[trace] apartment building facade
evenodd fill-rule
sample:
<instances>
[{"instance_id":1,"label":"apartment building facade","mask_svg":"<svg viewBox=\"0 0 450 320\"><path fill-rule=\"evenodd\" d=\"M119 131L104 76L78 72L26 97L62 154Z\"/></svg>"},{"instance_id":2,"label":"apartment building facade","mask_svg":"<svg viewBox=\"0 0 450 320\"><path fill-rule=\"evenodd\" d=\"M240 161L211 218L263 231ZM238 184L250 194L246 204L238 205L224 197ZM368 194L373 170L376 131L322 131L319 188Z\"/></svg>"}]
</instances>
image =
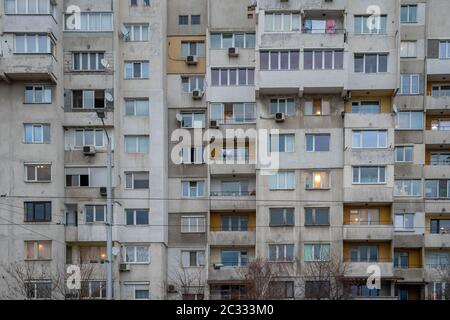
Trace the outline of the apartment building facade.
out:
<instances>
[{"instance_id":1,"label":"apartment building facade","mask_svg":"<svg viewBox=\"0 0 450 320\"><path fill-rule=\"evenodd\" d=\"M441 0L262 0L256 1L182 0L108 0L96 1L4 0L0 6L0 108L3 137L0 143L2 161L0 191L2 265L16 263L35 264L47 272L26 284L28 298L47 298L45 289L52 286L50 278L68 264L87 266L93 270L83 282L83 298L105 298L106 230L105 226L106 144L110 138L113 146L113 197L114 299L238 299L247 297L251 282L247 266L256 258L281 268L273 284L282 299L311 298L331 292L333 285L314 274L314 264L337 265L351 299L448 299L450 254L449 110L450 82L450 28L442 13L450 10L450 4ZM378 288L367 288L367 278L374 269L381 278ZM274 167L268 168L260 160L266 146Z\"/></svg>"}]
</instances>

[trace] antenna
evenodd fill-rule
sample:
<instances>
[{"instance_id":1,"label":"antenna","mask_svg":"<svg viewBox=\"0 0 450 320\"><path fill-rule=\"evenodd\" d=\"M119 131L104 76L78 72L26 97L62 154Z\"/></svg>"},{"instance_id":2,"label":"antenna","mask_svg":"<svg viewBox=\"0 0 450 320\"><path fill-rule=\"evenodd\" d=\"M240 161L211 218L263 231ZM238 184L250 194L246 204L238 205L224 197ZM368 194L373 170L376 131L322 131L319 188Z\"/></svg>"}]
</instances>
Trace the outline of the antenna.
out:
<instances>
[{"instance_id":1,"label":"antenna","mask_svg":"<svg viewBox=\"0 0 450 320\"><path fill-rule=\"evenodd\" d=\"M396 104L393 104L393 111L394 113L398 113L398 110Z\"/></svg>"},{"instance_id":2,"label":"antenna","mask_svg":"<svg viewBox=\"0 0 450 320\"><path fill-rule=\"evenodd\" d=\"M114 100L113 96L109 93L107 92L105 95L106 100L109 102L113 102Z\"/></svg>"},{"instance_id":3,"label":"antenna","mask_svg":"<svg viewBox=\"0 0 450 320\"><path fill-rule=\"evenodd\" d=\"M124 38L128 37L129 33L130 33L128 29L123 25L122 24L120 30Z\"/></svg>"},{"instance_id":4,"label":"antenna","mask_svg":"<svg viewBox=\"0 0 450 320\"><path fill-rule=\"evenodd\" d=\"M110 66L107 60L105 59L101 59L100 61L101 65L105 68L109 68Z\"/></svg>"},{"instance_id":5,"label":"antenna","mask_svg":"<svg viewBox=\"0 0 450 320\"><path fill-rule=\"evenodd\" d=\"M182 122L183 118L181 114L179 113L177 113L176 116L177 121Z\"/></svg>"}]
</instances>

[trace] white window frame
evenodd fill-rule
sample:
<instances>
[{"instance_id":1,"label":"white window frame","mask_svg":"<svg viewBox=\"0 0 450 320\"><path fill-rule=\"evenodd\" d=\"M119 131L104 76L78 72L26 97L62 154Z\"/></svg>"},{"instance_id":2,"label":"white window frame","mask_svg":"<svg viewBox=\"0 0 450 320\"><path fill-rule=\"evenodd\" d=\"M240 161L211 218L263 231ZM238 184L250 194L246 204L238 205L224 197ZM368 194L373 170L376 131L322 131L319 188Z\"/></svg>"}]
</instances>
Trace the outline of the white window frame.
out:
<instances>
[{"instance_id":1,"label":"white window frame","mask_svg":"<svg viewBox=\"0 0 450 320\"><path fill-rule=\"evenodd\" d=\"M269 134L270 152L273 153L291 153L295 152L295 133L282 133L278 134ZM282 151L280 148L280 140L283 139L284 141L284 148ZM290 144L288 141L291 140Z\"/></svg>"},{"instance_id":2,"label":"white window frame","mask_svg":"<svg viewBox=\"0 0 450 320\"><path fill-rule=\"evenodd\" d=\"M91 146L97 148L105 148L105 140L107 140L106 134L104 130L105 129L91 128L78 128L74 129L74 149L81 149L85 146ZM87 144L86 141L86 131L91 131L93 132L93 136L94 144ZM77 133L78 132L82 132L83 137L83 141L82 145L77 145L76 137ZM100 132L102 133L102 144L97 144L97 133L101 133Z\"/></svg>"},{"instance_id":3,"label":"white window frame","mask_svg":"<svg viewBox=\"0 0 450 320\"><path fill-rule=\"evenodd\" d=\"M184 268L193 268L204 267L206 264L206 259L205 250L181 250L181 266ZM190 255L195 252L196 258L196 265L191 265L190 262ZM187 257L189 261L186 261L186 255L188 256ZM187 264L185 263L188 262Z\"/></svg>"},{"instance_id":4,"label":"white window frame","mask_svg":"<svg viewBox=\"0 0 450 320\"><path fill-rule=\"evenodd\" d=\"M205 233L206 231L206 217L204 216L181 216L181 233Z\"/></svg>"},{"instance_id":5,"label":"white window frame","mask_svg":"<svg viewBox=\"0 0 450 320\"><path fill-rule=\"evenodd\" d=\"M78 185L72 186L67 186L66 182L64 187L69 188L96 188L104 186L102 185L98 186L94 185L91 184L93 179L94 173L97 169L103 169L106 174L106 167L65 167L65 173L64 175L65 179L69 176L78 176ZM80 186L80 180L79 176L82 175L86 175L84 174L67 174L67 171L71 169L83 169L87 170L87 173L89 181L89 185L87 186ZM106 186L106 182L105 180L105 184Z\"/></svg>"},{"instance_id":6,"label":"white window frame","mask_svg":"<svg viewBox=\"0 0 450 320\"><path fill-rule=\"evenodd\" d=\"M25 181L28 182L35 182L39 183L46 182L51 182L52 180L52 164L50 163L26 163L24 164L25 170ZM48 166L50 170L50 179L46 180L38 180L38 172L39 166ZM28 179L28 171L29 167L34 167L34 175L35 179L31 180Z\"/></svg>"},{"instance_id":7,"label":"white window frame","mask_svg":"<svg viewBox=\"0 0 450 320\"><path fill-rule=\"evenodd\" d=\"M105 52L101 52L79 51L76 51L72 52L72 61L71 70L74 71L78 72L99 71L105 71L105 66L102 65L101 62L102 59L105 59ZM87 69L83 69L83 55L87 53L87 64L88 68ZM91 68L91 59L95 54L95 68ZM78 55L78 64L80 68L75 70L76 55Z\"/></svg>"},{"instance_id":8,"label":"white window frame","mask_svg":"<svg viewBox=\"0 0 450 320\"><path fill-rule=\"evenodd\" d=\"M269 113L272 114L279 113L283 113L287 115L294 115L296 111L295 99L293 98L271 98L269 102ZM272 103L275 103L276 100L277 107L277 111L274 113L272 112L271 107ZM291 103L293 107L293 111L292 113L288 112L288 104Z\"/></svg>"},{"instance_id":9,"label":"white window frame","mask_svg":"<svg viewBox=\"0 0 450 320\"><path fill-rule=\"evenodd\" d=\"M127 223L127 217L128 213L132 213L133 215L133 224L128 224L126 223L127 226L147 226L149 225L150 217L149 209L125 209L125 220ZM146 224L137 224L137 211L145 211L147 215L148 223Z\"/></svg>"},{"instance_id":10,"label":"white window frame","mask_svg":"<svg viewBox=\"0 0 450 320\"><path fill-rule=\"evenodd\" d=\"M400 56L402 58L416 58L417 56L417 41L401 41Z\"/></svg>"},{"instance_id":11,"label":"white window frame","mask_svg":"<svg viewBox=\"0 0 450 320\"><path fill-rule=\"evenodd\" d=\"M396 179L394 182L394 196L397 197L421 197L422 195L422 191L423 187L422 180L418 179ZM396 192L398 190L397 185L400 184L401 182L401 190L405 190L408 189L404 186L410 185L408 187L410 191L412 192L406 195L403 195ZM420 189L418 193L419 194L414 194L413 182L418 182L416 181L420 182Z\"/></svg>"},{"instance_id":12,"label":"white window frame","mask_svg":"<svg viewBox=\"0 0 450 320\"><path fill-rule=\"evenodd\" d=\"M41 261L52 260L52 241L50 240L27 240L25 241L24 242L25 249L24 260L27 261ZM48 250L49 254L49 256L41 256L39 252L39 247L42 246L48 246L46 250ZM33 247L32 257L28 257L26 256L27 252L27 248L30 243Z\"/></svg>"},{"instance_id":13,"label":"white window frame","mask_svg":"<svg viewBox=\"0 0 450 320\"><path fill-rule=\"evenodd\" d=\"M400 93L398 94L405 95L416 95L420 94L420 75L418 74L401 74L400 85ZM409 78L409 90L410 91L406 92L404 87L403 86L403 81L405 78ZM413 89L414 87L414 83L418 84L416 86L417 90L415 92Z\"/></svg>"},{"instance_id":14,"label":"white window frame","mask_svg":"<svg viewBox=\"0 0 450 320\"><path fill-rule=\"evenodd\" d=\"M204 111L182 111L180 114L183 119L181 122L181 128L190 128L188 129L197 128L205 128L206 122L206 115ZM189 117L192 124L191 126L187 126L183 124L184 122L184 117ZM201 125L198 125L198 121L197 123L195 120L196 115L202 115L202 118Z\"/></svg>"},{"instance_id":15,"label":"white window frame","mask_svg":"<svg viewBox=\"0 0 450 320\"><path fill-rule=\"evenodd\" d=\"M182 191L181 189L182 197L185 198L200 198L205 196L205 181L203 180L186 180L181 182L182 186ZM185 184L188 184L187 188L188 192L188 194L184 193L185 188ZM204 191L200 194L199 189L200 191L200 185L202 185L201 190ZM191 183L195 183L195 187L191 187ZM195 194L193 193L191 188L195 188Z\"/></svg>"},{"instance_id":16,"label":"white window frame","mask_svg":"<svg viewBox=\"0 0 450 320\"><path fill-rule=\"evenodd\" d=\"M106 223L106 216L107 212L106 209L106 205L100 204L101 205L92 204L88 204L90 205L85 205L85 209L84 207L85 213L85 223L89 225L92 224ZM97 216L96 212L98 207L103 207L103 212L104 212L103 216L103 220L97 220ZM93 220L91 221L87 221L87 209L88 207L92 207L93 209Z\"/></svg>"},{"instance_id":17,"label":"white window frame","mask_svg":"<svg viewBox=\"0 0 450 320\"><path fill-rule=\"evenodd\" d=\"M387 171L387 167L385 166L352 166L352 184L355 185L383 185L387 183L386 178ZM378 169L377 178L377 182L361 182L361 169L366 167L369 168L376 168ZM358 167L358 181L355 182L354 169ZM381 175L381 169L383 168L385 173L384 176L384 181L380 181Z\"/></svg>"},{"instance_id":18,"label":"white window frame","mask_svg":"<svg viewBox=\"0 0 450 320\"><path fill-rule=\"evenodd\" d=\"M395 213L394 216L394 231L398 232L399 231L408 231L410 232L415 230L415 213ZM411 228L407 228L405 224L406 221L405 216L412 216L412 219L413 225ZM397 217L401 217L402 221L401 222L401 226L397 225Z\"/></svg>"},{"instance_id":19,"label":"white window frame","mask_svg":"<svg viewBox=\"0 0 450 320\"><path fill-rule=\"evenodd\" d=\"M83 287L83 283L88 283L88 297L82 297L82 299L93 299L98 300L107 298L103 296L103 288L107 287L106 286L106 281L104 280L81 280L82 284L81 284ZM100 297L93 297L92 294L93 289L92 288L92 284L94 283L100 283L99 288L100 288L99 293L100 293Z\"/></svg>"},{"instance_id":20,"label":"white window frame","mask_svg":"<svg viewBox=\"0 0 450 320\"><path fill-rule=\"evenodd\" d=\"M450 82L446 84L436 84L432 85L432 96L435 97L450 97ZM449 89L443 90L442 88L444 87L448 87ZM450 46L449 47L450 49Z\"/></svg>"},{"instance_id":21,"label":"white window frame","mask_svg":"<svg viewBox=\"0 0 450 320\"><path fill-rule=\"evenodd\" d=\"M329 190L331 187L331 175L329 171L313 171L311 172L304 172L305 180L305 189L308 190ZM324 185L324 179L320 178L320 187L316 188L314 185L316 177L322 177L322 175L326 175L327 177L328 185Z\"/></svg>"},{"instance_id":22,"label":"white window frame","mask_svg":"<svg viewBox=\"0 0 450 320\"><path fill-rule=\"evenodd\" d=\"M290 262L294 261L295 253L295 244L269 244L268 247L268 257L269 261L276 262ZM271 248L275 248L275 260L272 260L270 256ZM292 247L292 256L290 260L287 255L288 248L289 248Z\"/></svg>"},{"instance_id":23,"label":"white window frame","mask_svg":"<svg viewBox=\"0 0 450 320\"><path fill-rule=\"evenodd\" d=\"M44 127L48 127L50 133L50 125L48 124L39 124L25 123L24 126L24 141L23 139L24 144L50 144L51 142L51 138L49 134L49 140L48 142L44 141ZM32 137L31 142L27 142L26 139L26 130L27 126L30 126L31 128ZM35 129L36 127L40 127L41 129L42 135L41 139L37 140L35 136Z\"/></svg>"},{"instance_id":24,"label":"white window frame","mask_svg":"<svg viewBox=\"0 0 450 320\"><path fill-rule=\"evenodd\" d=\"M401 111L397 113L396 118L396 130L423 130L424 126L424 121L423 112L421 111ZM422 123L420 128L413 128L412 125L412 115L413 113L422 115ZM406 115L404 114L408 114L409 122L409 126L405 128L401 128L399 119L400 115Z\"/></svg>"},{"instance_id":25,"label":"white window frame","mask_svg":"<svg viewBox=\"0 0 450 320\"><path fill-rule=\"evenodd\" d=\"M331 138L331 134L325 133L316 133L318 134L310 133L306 133L305 136L305 150L310 153L313 152L330 152ZM327 136L329 139L328 144L329 144L328 148L329 146L328 150L318 151L316 151L316 137L319 136ZM308 150L307 142L308 136L311 136L313 139L313 150Z\"/></svg>"},{"instance_id":26,"label":"white window frame","mask_svg":"<svg viewBox=\"0 0 450 320\"><path fill-rule=\"evenodd\" d=\"M130 80L149 79L150 75L150 66L149 61L125 61L124 64L124 80ZM140 66L140 76L134 76L134 66L137 64L141 65ZM127 77L127 68L130 67L130 65L132 69L132 73L131 77ZM147 69L147 75L144 75L145 65Z\"/></svg>"},{"instance_id":27,"label":"white window frame","mask_svg":"<svg viewBox=\"0 0 450 320\"><path fill-rule=\"evenodd\" d=\"M233 111L233 115L232 119L227 118L225 114L225 103L210 103L210 120L214 120L219 121L220 124L236 124L255 123L256 119L256 104L252 102L248 103L232 103ZM237 121L236 116L237 112L235 110L236 106L243 106L243 113L244 117L243 117L242 121ZM254 118L248 119L246 117L247 113L247 109L252 109L251 112L254 116ZM216 108L220 108L219 114L221 114L220 118L215 117L213 109Z\"/></svg>"},{"instance_id":28,"label":"white window frame","mask_svg":"<svg viewBox=\"0 0 450 320\"><path fill-rule=\"evenodd\" d=\"M124 247L123 251L124 249L123 255L124 259L124 263L131 264L149 264L150 262L150 248L149 246L139 245L128 245ZM146 254L146 260L142 261L138 261L138 257L139 257L138 253L138 249L142 250L147 253ZM131 258L131 260L128 260L129 256L128 258L127 252L128 248L133 250L133 254Z\"/></svg>"},{"instance_id":29,"label":"white window frame","mask_svg":"<svg viewBox=\"0 0 450 320\"><path fill-rule=\"evenodd\" d=\"M232 36L232 45L231 47L237 48L236 41L236 35L243 35L244 39L244 47L238 47L238 48L245 49L254 49L256 45L256 34L251 32L224 32L218 33L214 32L211 34L211 38L214 36L220 36L220 47L215 49L212 45L212 40L211 43L211 50L227 49L230 47L225 47L223 43L224 43L223 38L224 34L228 35L231 34ZM248 43L247 38L249 34L253 35L254 41L254 46L248 46Z\"/></svg>"},{"instance_id":30,"label":"white window frame","mask_svg":"<svg viewBox=\"0 0 450 320\"><path fill-rule=\"evenodd\" d=\"M124 144L126 154L147 154L149 153L150 145L150 140L149 135L125 135L124 138L125 146ZM127 141L131 141L129 142L130 144L132 139L134 139L135 148L134 150L136 151L132 152L127 152ZM140 142L139 144L140 139L146 139L147 141L147 150L140 150Z\"/></svg>"},{"instance_id":31,"label":"white window frame","mask_svg":"<svg viewBox=\"0 0 450 320\"><path fill-rule=\"evenodd\" d=\"M440 41L439 42L439 59L450 59L450 40L442 40ZM444 55L443 49L443 45L446 51Z\"/></svg>"},{"instance_id":32,"label":"white window frame","mask_svg":"<svg viewBox=\"0 0 450 320\"><path fill-rule=\"evenodd\" d=\"M417 4L403 4L405 5L401 5L400 12L400 23L415 23L419 22L417 20L418 12L418 8ZM402 8L404 8L406 7L408 12L407 16L407 20L406 21L402 21L401 18L401 12ZM410 14L411 8L415 8L416 12L416 20L414 21L409 20L411 19Z\"/></svg>"},{"instance_id":33,"label":"white window frame","mask_svg":"<svg viewBox=\"0 0 450 320\"><path fill-rule=\"evenodd\" d=\"M149 98L125 98L125 116L145 117L148 117L150 112L150 103ZM145 102L147 107L145 115L137 114L137 103L139 102ZM128 103L133 103L133 114L127 114L127 109L126 104Z\"/></svg>"},{"instance_id":34,"label":"white window frame","mask_svg":"<svg viewBox=\"0 0 450 320\"><path fill-rule=\"evenodd\" d=\"M149 25L147 24L125 24L125 28L128 30L128 34L125 37L125 41L128 42L145 42L149 41ZM139 39L135 39L135 29L139 28ZM144 38L145 32L142 30L147 29L147 36L148 37Z\"/></svg>"},{"instance_id":35,"label":"white window frame","mask_svg":"<svg viewBox=\"0 0 450 320\"><path fill-rule=\"evenodd\" d=\"M49 35L51 34L39 33L15 33L14 36L14 53L17 54L50 54L55 55L56 44L54 39ZM46 51L44 52L39 52L39 37L42 37L40 36L45 36L47 41L46 46ZM23 36L24 38L24 50L22 51L17 51L17 37L19 36ZM29 38L34 36L35 40L35 47L36 51L29 51L28 48L28 38Z\"/></svg>"},{"instance_id":36,"label":"white window frame","mask_svg":"<svg viewBox=\"0 0 450 320\"><path fill-rule=\"evenodd\" d=\"M255 68L247 67L242 67L238 68L211 68L211 73L214 69L218 71L219 80L219 84L214 85L211 80L211 86L218 87L227 86L225 87L232 86L254 86L255 78ZM245 84L240 84L240 80L239 71L241 69L245 69L246 71L246 79ZM233 69L236 73L236 83L231 85L230 80L230 73ZM227 72L227 83L225 84L222 83L222 79L221 74L222 70L226 70ZM249 83L249 71L252 70L254 74L253 79L253 83Z\"/></svg>"},{"instance_id":37,"label":"white window frame","mask_svg":"<svg viewBox=\"0 0 450 320\"><path fill-rule=\"evenodd\" d=\"M183 146L180 150L180 155L181 163L184 164L203 164L205 163L204 156L204 150L203 146L198 146L194 147L188 146ZM192 152L194 149L194 159L191 158Z\"/></svg>"},{"instance_id":38,"label":"white window frame","mask_svg":"<svg viewBox=\"0 0 450 320\"><path fill-rule=\"evenodd\" d=\"M303 260L306 262L329 261L330 259L330 254L331 244L329 243L305 243L303 249L304 255ZM307 261L305 251L306 253L306 248L307 246L311 246L312 250L311 251L312 255L312 259ZM322 251L323 247L328 247L328 255L327 259L322 259ZM319 254L320 258L318 259L314 259L315 255L316 257L316 252L317 248L319 250Z\"/></svg>"},{"instance_id":39,"label":"white window frame","mask_svg":"<svg viewBox=\"0 0 450 320\"><path fill-rule=\"evenodd\" d=\"M142 301L146 301L151 299L150 288L150 284L147 282L125 282L124 284L126 288L130 288L126 290L129 292L132 290L133 296L132 295L133 300ZM136 291L148 291L148 299L138 299L136 296Z\"/></svg>"},{"instance_id":40,"label":"white window frame","mask_svg":"<svg viewBox=\"0 0 450 320\"><path fill-rule=\"evenodd\" d=\"M387 146L388 135L388 131L386 130L353 130L352 133L352 149L385 149L389 146ZM375 147L371 147L373 146L368 147L364 146L363 141L364 143L364 134L366 133L376 133L377 135L377 146ZM383 144L380 140L383 136L383 132L385 137L384 146ZM356 139L356 134L359 134L359 141L355 141Z\"/></svg>"},{"instance_id":41,"label":"white window frame","mask_svg":"<svg viewBox=\"0 0 450 320\"><path fill-rule=\"evenodd\" d=\"M54 7L50 0L26 0L25 5L25 12L20 13L19 11L18 4L18 0L5 0L5 5L4 7L6 15L52 15L53 13ZM14 2L14 12L7 12L7 2ZM47 11L44 12L40 12L40 7L39 2L45 3L47 6ZM30 11L30 3L34 3L34 7L37 11L35 12Z\"/></svg>"},{"instance_id":42,"label":"white window frame","mask_svg":"<svg viewBox=\"0 0 450 320\"><path fill-rule=\"evenodd\" d=\"M52 103L52 86L50 85L26 85L24 90L25 90L25 99L24 103L27 104L48 104ZM36 89L40 87L42 94L42 101L36 101ZM32 88L32 97L33 97L32 101L26 101L27 96L26 92L29 91L28 88Z\"/></svg>"},{"instance_id":43,"label":"white window frame","mask_svg":"<svg viewBox=\"0 0 450 320\"><path fill-rule=\"evenodd\" d=\"M180 47L181 51L180 56L184 58L188 56L193 56L200 57L202 58L206 56L206 46L204 41L196 40L192 40L194 41L181 41L181 43ZM191 54L191 45L195 45L195 54ZM188 54L184 54L184 46L187 46ZM203 51L202 53L201 46L203 46Z\"/></svg>"},{"instance_id":44,"label":"white window frame","mask_svg":"<svg viewBox=\"0 0 450 320\"><path fill-rule=\"evenodd\" d=\"M68 28L67 23L67 19L72 17L72 13L66 13L64 17L64 32L113 32L114 20L113 12L80 12L80 24L75 26L78 28L72 29ZM100 21L96 21L96 24L100 26L100 29L93 30L90 25L91 19L94 16L100 17ZM111 28L103 29L103 25L102 21L104 18L104 16L108 16L111 23ZM86 22L85 26L82 22Z\"/></svg>"},{"instance_id":45,"label":"white window frame","mask_svg":"<svg viewBox=\"0 0 450 320\"><path fill-rule=\"evenodd\" d=\"M386 14L370 15L363 15L357 14L359 15L354 15L354 23L355 27L354 30L355 34L359 35L378 34L386 34L387 30L387 16ZM376 29L369 29L369 32L364 32L364 24L368 23L364 20L369 18L372 19L379 19L379 24L380 28ZM361 23L360 24L361 28L360 30L356 30L356 21L357 19L361 19ZM382 22L383 20L386 24L383 29ZM381 18L384 17L384 20ZM377 32L372 32L375 31Z\"/></svg>"},{"instance_id":46,"label":"white window frame","mask_svg":"<svg viewBox=\"0 0 450 320\"><path fill-rule=\"evenodd\" d=\"M267 52L268 54L268 62L267 69L260 69L263 71L285 71L296 70L300 70L300 51L296 50L263 50L259 52ZM297 63L298 68L294 70L291 66L291 54L294 52L298 52L298 57L299 61ZM288 54L288 65L287 69L282 69L281 66L281 53L285 53L287 52ZM271 65L272 53L277 53L277 57L278 63L277 61L278 68L274 69L272 69Z\"/></svg>"},{"instance_id":47,"label":"white window frame","mask_svg":"<svg viewBox=\"0 0 450 320\"><path fill-rule=\"evenodd\" d=\"M291 12L276 12L270 11L272 12L265 12L264 19L265 19L264 32L267 33L293 32L301 32L302 20L300 12L295 11ZM275 29L275 16L281 15L280 25L281 29ZM272 16L272 23L269 27L267 23L268 20L268 16ZM295 16L298 20L298 27L294 27ZM288 27L286 31L284 28L286 25L285 21L287 18Z\"/></svg>"},{"instance_id":48,"label":"white window frame","mask_svg":"<svg viewBox=\"0 0 450 320\"><path fill-rule=\"evenodd\" d=\"M125 177L125 189L128 190L145 190L149 189L150 185L150 173L147 171L130 171L124 173ZM149 184L148 188L139 188L135 189L135 174L146 174L148 177L148 184ZM127 176L128 176L131 175L131 179L132 185L131 187L127 186Z\"/></svg>"},{"instance_id":49,"label":"white window frame","mask_svg":"<svg viewBox=\"0 0 450 320\"><path fill-rule=\"evenodd\" d=\"M296 176L295 171L281 171L275 173L270 176L269 177L269 189L272 190L294 190L295 188L296 182L295 180ZM280 175L284 175L284 185L281 185ZM292 186L288 185L288 180L290 180L289 177L291 177L293 184ZM276 182L274 186L271 186L271 179L275 179L275 183Z\"/></svg>"},{"instance_id":50,"label":"white window frame","mask_svg":"<svg viewBox=\"0 0 450 320\"><path fill-rule=\"evenodd\" d=\"M336 68L335 59L335 53L338 52L342 52L342 56L344 55L344 51L343 50L335 49L305 49L304 52L304 60L305 58L305 52L311 52L312 56L312 67L311 69L304 67L304 70L341 70L344 68L338 69ZM331 68L325 68L325 52L332 52L332 64ZM320 68L316 68L315 62L316 56L316 52L321 52L322 58L321 56L322 64L321 62L322 67ZM344 63L343 64L344 58L342 62L342 68Z\"/></svg>"},{"instance_id":51,"label":"white window frame","mask_svg":"<svg viewBox=\"0 0 450 320\"><path fill-rule=\"evenodd\" d=\"M414 159L414 146L407 145L409 146L396 146L395 149L395 162L400 163L412 163ZM406 160L406 149L409 149L407 148L412 149L412 150L411 154L412 158L411 160ZM403 160L399 160L397 151L398 151L401 150Z\"/></svg>"},{"instance_id":52,"label":"white window frame","mask_svg":"<svg viewBox=\"0 0 450 320\"><path fill-rule=\"evenodd\" d=\"M358 114L376 114L381 113L381 105L380 101L370 100L364 100L360 101L353 101L351 102L351 106L352 110L351 113ZM364 105L365 104L376 104L374 103L378 104L378 112L362 112L361 108L362 109ZM353 107L357 105L359 107L358 112L353 112Z\"/></svg>"},{"instance_id":53,"label":"white window frame","mask_svg":"<svg viewBox=\"0 0 450 320\"><path fill-rule=\"evenodd\" d=\"M366 74L370 75L377 74L385 74L389 73L389 54L387 53L356 53L355 51L354 55L354 71L352 72L359 74ZM376 62L377 60L376 68L376 72L371 72L373 73L366 72L366 57L369 55L376 55L377 57ZM355 56L363 56L363 66L362 71L356 71L355 64L356 58ZM386 67L386 71L379 71L380 63L380 56L386 56L387 60Z\"/></svg>"},{"instance_id":54,"label":"white window frame","mask_svg":"<svg viewBox=\"0 0 450 320\"><path fill-rule=\"evenodd\" d=\"M205 77L203 76L181 76L181 87L183 92L186 93L191 93L195 90L200 90L198 91L204 92L205 90ZM184 83L187 79L187 87L188 91L185 90L185 83ZM193 82L195 82L195 86L192 86ZM201 82L202 86L200 88L200 84Z\"/></svg>"},{"instance_id":55,"label":"white window frame","mask_svg":"<svg viewBox=\"0 0 450 320\"><path fill-rule=\"evenodd\" d=\"M450 179L426 179L425 182L425 187L424 198L429 199L450 199ZM436 189L437 193L436 196L433 197L427 196L426 187L427 189L427 183L430 183L428 182L432 182L436 183ZM441 194L440 181L443 180L447 182L446 184L447 194L446 196L442 197Z\"/></svg>"}]
</instances>

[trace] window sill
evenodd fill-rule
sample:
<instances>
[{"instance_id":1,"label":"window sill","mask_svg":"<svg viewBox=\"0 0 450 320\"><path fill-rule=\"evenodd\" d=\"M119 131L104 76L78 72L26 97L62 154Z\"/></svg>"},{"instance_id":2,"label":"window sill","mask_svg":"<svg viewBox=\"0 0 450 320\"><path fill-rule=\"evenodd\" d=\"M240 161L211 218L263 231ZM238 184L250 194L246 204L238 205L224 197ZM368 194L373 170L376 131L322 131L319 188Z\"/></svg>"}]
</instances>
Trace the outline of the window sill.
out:
<instances>
[{"instance_id":1,"label":"window sill","mask_svg":"<svg viewBox=\"0 0 450 320\"><path fill-rule=\"evenodd\" d=\"M53 182L50 180L46 181L23 181L26 183L35 184L42 183L46 184L51 183Z\"/></svg>"},{"instance_id":2,"label":"window sill","mask_svg":"<svg viewBox=\"0 0 450 320\"><path fill-rule=\"evenodd\" d=\"M49 262L53 260L50 258L46 259L24 259L25 262Z\"/></svg>"},{"instance_id":3,"label":"window sill","mask_svg":"<svg viewBox=\"0 0 450 320\"><path fill-rule=\"evenodd\" d=\"M30 102L23 102L23 105L50 105L53 103L51 102L38 102L34 103Z\"/></svg>"},{"instance_id":4,"label":"window sill","mask_svg":"<svg viewBox=\"0 0 450 320\"><path fill-rule=\"evenodd\" d=\"M305 190L308 191L329 191L332 189L330 188L306 188L305 186Z\"/></svg>"},{"instance_id":5,"label":"window sill","mask_svg":"<svg viewBox=\"0 0 450 320\"><path fill-rule=\"evenodd\" d=\"M278 228L292 228L296 225L292 224L288 224L290 225L269 225L269 227Z\"/></svg>"},{"instance_id":6,"label":"window sill","mask_svg":"<svg viewBox=\"0 0 450 320\"><path fill-rule=\"evenodd\" d=\"M142 265L149 265L150 263L150 261L146 262L123 262L124 264L135 265L135 266Z\"/></svg>"},{"instance_id":7,"label":"window sill","mask_svg":"<svg viewBox=\"0 0 450 320\"><path fill-rule=\"evenodd\" d=\"M309 225L305 224L305 227L330 227L330 224L326 224L318 225L320 224L314 225Z\"/></svg>"}]
</instances>

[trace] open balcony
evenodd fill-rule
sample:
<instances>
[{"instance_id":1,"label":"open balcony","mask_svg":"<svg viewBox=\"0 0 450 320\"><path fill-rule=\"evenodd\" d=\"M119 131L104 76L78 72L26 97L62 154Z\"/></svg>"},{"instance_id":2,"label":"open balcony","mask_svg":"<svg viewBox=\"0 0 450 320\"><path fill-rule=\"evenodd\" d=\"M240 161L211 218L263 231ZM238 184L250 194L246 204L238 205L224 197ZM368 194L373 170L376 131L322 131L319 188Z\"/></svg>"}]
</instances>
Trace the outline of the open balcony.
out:
<instances>
[{"instance_id":1,"label":"open balcony","mask_svg":"<svg viewBox=\"0 0 450 320\"><path fill-rule=\"evenodd\" d=\"M365 203L369 202L388 203L393 201L393 188L384 185L380 186L372 185L355 185L351 187L344 188L344 202L350 203L353 202L360 202Z\"/></svg>"},{"instance_id":2,"label":"open balcony","mask_svg":"<svg viewBox=\"0 0 450 320\"><path fill-rule=\"evenodd\" d=\"M425 236L425 247L428 248L450 248L450 230L445 231L447 232L439 233L426 233Z\"/></svg>"},{"instance_id":3,"label":"open balcony","mask_svg":"<svg viewBox=\"0 0 450 320\"><path fill-rule=\"evenodd\" d=\"M428 58L426 61L427 64L427 68L428 80L435 81L442 80L442 77L445 77L447 80L449 76L450 78L450 60L448 59L432 59Z\"/></svg>"},{"instance_id":4,"label":"open balcony","mask_svg":"<svg viewBox=\"0 0 450 320\"><path fill-rule=\"evenodd\" d=\"M375 128L373 129L388 128L393 128L394 124L395 118L392 113L345 113L344 122L344 128L354 128L358 129L362 128L366 129Z\"/></svg>"},{"instance_id":5,"label":"open balcony","mask_svg":"<svg viewBox=\"0 0 450 320\"><path fill-rule=\"evenodd\" d=\"M394 270L392 260L380 260L380 259L376 261L366 262L344 262L347 269L346 277L365 278L368 276L367 269L370 266L377 265L380 269L382 277L394 277Z\"/></svg>"},{"instance_id":6,"label":"open balcony","mask_svg":"<svg viewBox=\"0 0 450 320\"><path fill-rule=\"evenodd\" d=\"M392 240L393 234L393 225L379 225L381 224L373 225L375 224L365 225L362 224L358 225L343 225L343 239L346 240Z\"/></svg>"},{"instance_id":7,"label":"open balcony","mask_svg":"<svg viewBox=\"0 0 450 320\"><path fill-rule=\"evenodd\" d=\"M215 229L209 233L208 243L212 246L255 246L256 240L256 235L255 228L251 228L247 231L222 231L221 229L215 230Z\"/></svg>"},{"instance_id":8,"label":"open balcony","mask_svg":"<svg viewBox=\"0 0 450 320\"><path fill-rule=\"evenodd\" d=\"M442 110L450 110L450 92L449 94L440 96L433 96L435 95L427 96L426 99L425 108L427 112L439 112Z\"/></svg>"},{"instance_id":9,"label":"open balcony","mask_svg":"<svg viewBox=\"0 0 450 320\"><path fill-rule=\"evenodd\" d=\"M57 71L57 63L52 54L14 54L0 59L0 79L3 78L6 82L15 81L48 81L52 83L56 83L57 79L56 75Z\"/></svg>"}]
</instances>

